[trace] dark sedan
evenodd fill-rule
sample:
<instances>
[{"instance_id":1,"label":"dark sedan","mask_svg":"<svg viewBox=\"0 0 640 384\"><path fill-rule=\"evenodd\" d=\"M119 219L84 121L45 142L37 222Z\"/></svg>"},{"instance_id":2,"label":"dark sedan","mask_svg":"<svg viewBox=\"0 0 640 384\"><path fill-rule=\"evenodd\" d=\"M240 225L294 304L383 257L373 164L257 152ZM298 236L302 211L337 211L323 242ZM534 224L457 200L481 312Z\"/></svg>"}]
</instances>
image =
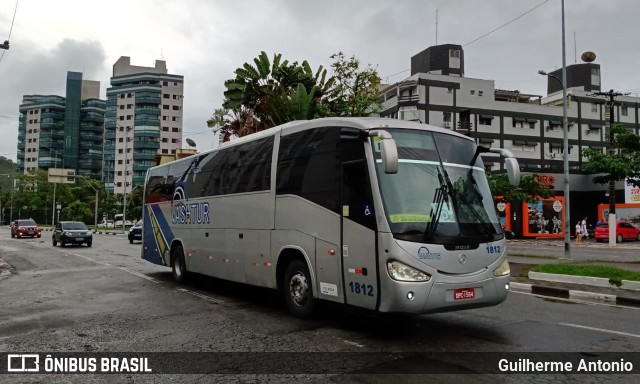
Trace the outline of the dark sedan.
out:
<instances>
[{"instance_id":1,"label":"dark sedan","mask_svg":"<svg viewBox=\"0 0 640 384\"><path fill-rule=\"evenodd\" d=\"M52 240L53 246L56 246L58 242L62 248L67 244L75 244L79 245L86 244L90 248L92 244L92 233L83 222L71 221L64 221L57 224L56 225L53 232Z\"/></svg>"},{"instance_id":2,"label":"dark sedan","mask_svg":"<svg viewBox=\"0 0 640 384\"><path fill-rule=\"evenodd\" d=\"M130 228L128 234L128 239L131 244L135 241L133 240L138 240L142 241L142 221L138 221L135 225Z\"/></svg>"}]
</instances>

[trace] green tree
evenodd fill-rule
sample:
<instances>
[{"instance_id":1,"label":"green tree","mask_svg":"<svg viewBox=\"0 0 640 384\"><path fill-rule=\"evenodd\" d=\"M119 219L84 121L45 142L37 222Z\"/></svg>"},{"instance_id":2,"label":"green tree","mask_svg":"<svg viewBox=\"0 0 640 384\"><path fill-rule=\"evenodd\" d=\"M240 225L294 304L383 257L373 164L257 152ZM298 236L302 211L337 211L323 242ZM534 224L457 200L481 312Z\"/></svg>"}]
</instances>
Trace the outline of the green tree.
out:
<instances>
[{"instance_id":1,"label":"green tree","mask_svg":"<svg viewBox=\"0 0 640 384\"><path fill-rule=\"evenodd\" d=\"M327 110L327 115L334 116L349 116L353 117L364 116L368 116L378 113L382 107L378 101L378 97L381 80L376 69L368 65L364 68L362 68L359 61L352 55L348 60L343 53L340 52L329 57L334 60L331 66L333 70L333 85L329 93L326 104Z\"/></svg>"},{"instance_id":2,"label":"green tree","mask_svg":"<svg viewBox=\"0 0 640 384\"><path fill-rule=\"evenodd\" d=\"M234 71L236 77L225 81L224 101L221 108L215 110L207 125L223 135L223 141L227 141L233 135L242 136L295 120L306 120L319 117L336 116L368 116L379 112L378 94L380 79L376 70L369 65L363 68L355 57L347 59L342 52L332 55L333 62L332 67L334 75L328 77L326 69L321 66L314 72L308 62L304 61L300 64L283 60L281 54L274 54L272 61L264 51L251 63L247 63Z\"/></svg>"},{"instance_id":3,"label":"green tree","mask_svg":"<svg viewBox=\"0 0 640 384\"><path fill-rule=\"evenodd\" d=\"M85 222L92 222L94 211L90 209L87 203L80 201L75 201L67 205L64 209L63 207L62 213L67 220L80 221Z\"/></svg>"},{"instance_id":4,"label":"green tree","mask_svg":"<svg viewBox=\"0 0 640 384\"><path fill-rule=\"evenodd\" d=\"M211 127L219 130L226 137L233 135L243 136L293 120L301 118L307 119L312 118L315 112L315 105L322 97L322 93L328 90L331 86L331 82L326 80L326 71L321 67L314 73L309 64L305 61L301 64L282 59L281 54L275 54L270 62L267 54L263 51L258 57L253 60L253 64L247 63L234 71L236 77L225 81L226 90L224 94L225 98L221 109L217 109L207 124Z\"/></svg>"},{"instance_id":5,"label":"green tree","mask_svg":"<svg viewBox=\"0 0 640 384\"><path fill-rule=\"evenodd\" d=\"M594 183L601 184L623 180L629 178L628 182L636 187L640 187L640 137L619 124L613 124L610 129L614 136L613 149L613 153L604 153L601 149L586 148L582 150L582 155L588 158L588 162L583 165L583 169L588 172L596 174L593 178Z\"/></svg>"},{"instance_id":6,"label":"green tree","mask_svg":"<svg viewBox=\"0 0 640 384\"><path fill-rule=\"evenodd\" d=\"M507 201L533 202L541 198L547 198L552 196L555 194L553 190L549 188L542 187L538 181L538 175L525 175L521 176L519 187L512 186L509 182L506 174L495 174L488 171L487 176L490 189L493 196L500 196Z\"/></svg>"}]
</instances>

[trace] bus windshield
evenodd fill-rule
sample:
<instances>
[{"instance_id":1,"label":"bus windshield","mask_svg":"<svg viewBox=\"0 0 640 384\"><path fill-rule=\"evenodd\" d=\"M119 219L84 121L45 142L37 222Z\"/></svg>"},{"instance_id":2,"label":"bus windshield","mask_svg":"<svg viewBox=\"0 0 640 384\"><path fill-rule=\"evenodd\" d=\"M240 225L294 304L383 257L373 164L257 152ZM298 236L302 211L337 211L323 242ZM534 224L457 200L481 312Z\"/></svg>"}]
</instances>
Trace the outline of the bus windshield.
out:
<instances>
[{"instance_id":1,"label":"bus windshield","mask_svg":"<svg viewBox=\"0 0 640 384\"><path fill-rule=\"evenodd\" d=\"M380 189L388 222L395 238L409 241L442 244L469 244L499 240L503 235L495 210L481 159L476 153L476 144L470 140L442 133L416 130L400 130L388 129L395 141L398 149L399 167L397 174L384 174L379 143L376 139L372 140L373 150Z\"/></svg>"}]
</instances>

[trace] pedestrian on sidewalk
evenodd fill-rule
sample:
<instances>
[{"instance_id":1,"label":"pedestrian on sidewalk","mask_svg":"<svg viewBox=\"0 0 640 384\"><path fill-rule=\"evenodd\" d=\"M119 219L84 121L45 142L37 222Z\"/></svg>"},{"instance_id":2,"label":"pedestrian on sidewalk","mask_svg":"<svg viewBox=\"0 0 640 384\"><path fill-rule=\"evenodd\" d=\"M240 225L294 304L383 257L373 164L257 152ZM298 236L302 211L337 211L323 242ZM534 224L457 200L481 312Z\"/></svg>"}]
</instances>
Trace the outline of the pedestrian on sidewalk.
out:
<instances>
[{"instance_id":1,"label":"pedestrian on sidewalk","mask_svg":"<svg viewBox=\"0 0 640 384\"><path fill-rule=\"evenodd\" d=\"M585 216L581 223L581 233L583 238L588 240L589 236L587 228L587 217Z\"/></svg>"},{"instance_id":2,"label":"pedestrian on sidewalk","mask_svg":"<svg viewBox=\"0 0 640 384\"><path fill-rule=\"evenodd\" d=\"M579 245L581 241L582 237L582 228L581 221L578 221L575 227L576 237L576 245Z\"/></svg>"}]
</instances>

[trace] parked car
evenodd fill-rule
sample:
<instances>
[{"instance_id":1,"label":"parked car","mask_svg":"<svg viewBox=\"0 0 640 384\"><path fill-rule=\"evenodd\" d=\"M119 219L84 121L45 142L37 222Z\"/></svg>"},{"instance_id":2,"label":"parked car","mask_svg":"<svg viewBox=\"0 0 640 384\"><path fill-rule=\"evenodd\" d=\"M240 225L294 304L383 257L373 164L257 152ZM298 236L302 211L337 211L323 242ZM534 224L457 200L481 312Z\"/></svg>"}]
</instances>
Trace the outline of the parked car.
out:
<instances>
[{"instance_id":1,"label":"parked car","mask_svg":"<svg viewBox=\"0 0 640 384\"><path fill-rule=\"evenodd\" d=\"M112 220L104 220L98 224L98 227L109 229L113 229L114 227L114 221Z\"/></svg>"},{"instance_id":2,"label":"parked car","mask_svg":"<svg viewBox=\"0 0 640 384\"><path fill-rule=\"evenodd\" d=\"M640 240L640 229L633 225L629 223L618 220L616 228L616 242L620 243L625 240ZM608 241L609 235L609 223L605 222L601 222L601 223L597 225L595 232L595 237L596 241L600 242L604 241Z\"/></svg>"},{"instance_id":3,"label":"parked car","mask_svg":"<svg viewBox=\"0 0 640 384\"><path fill-rule=\"evenodd\" d=\"M55 225L52 237L52 243L55 247L59 242L61 247L63 247L67 244L74 244L79 245L86 244L90 248L92 244L92 233L87 227L85 223L76 221L62 221Z\"/></svg>"},{"instance_id":4,"label":"parked car","mask_svg":"<svg viewBox=\"0 0 640 384\"><path fill-rule=\"evenodd\" d=\"M19 238L28 236L32 238L35 237L41 238L41 229L33 219L18 219L20 220L15 220L11 227L11 238L17 237Z\"/></svg>"},{"instance_id":5,"label":"parked car","mask_svg":"<svg viewBox=\"0 0 640 384\"><path fill-rule=\"evenodd\" d=\"M142 225L142 221L139 221L129 229L128 236L129 242L133 244L134 240L138 240L142 241L142 231L143 227Z\"/></svg>"}]
</instances>

